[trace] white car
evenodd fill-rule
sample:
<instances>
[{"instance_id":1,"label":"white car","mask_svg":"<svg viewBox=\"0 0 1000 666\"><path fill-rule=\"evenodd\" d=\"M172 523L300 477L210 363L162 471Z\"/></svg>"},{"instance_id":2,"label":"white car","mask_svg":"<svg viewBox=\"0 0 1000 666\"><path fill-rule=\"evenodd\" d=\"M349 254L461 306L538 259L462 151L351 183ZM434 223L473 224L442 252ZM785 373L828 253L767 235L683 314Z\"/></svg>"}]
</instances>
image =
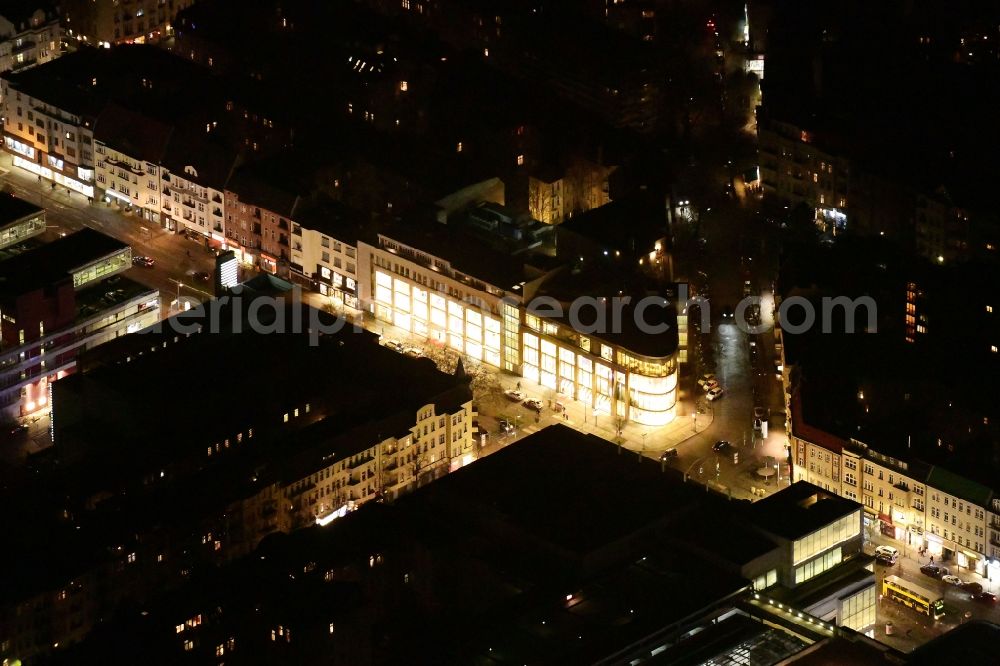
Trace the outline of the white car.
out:
<instances>
[{"instance_id":1,"label":"white car","mask_svg":"<svg viewBox=\"0 0 1000 666\"><path fill-rule=\"evenodd\" d=\"M717 381L715 374L711 373L707 373L702 376L697 382L699 387L704 388L706 384Z\"/></svg>"},{"instance_id":2,"label":"white car","mask_svg":"<svg viewBox=\"0 0 1000 666\"><path fill-rule=\"evenodd\" d=\"M523 401L525 398L525 394L519 390L515 390L511 389L504 392L505 396L512 401L519 402Z\"/></svg>"},{"instance_id":3,"label":"white car","mask_svg":"<svg viewBox=\"0 0 1000 666\"><path fill-rule=\"evenodd\" d=\"M707 392L707 399L710 401L714 401L720 398L724 395L724 391L720 386L716 386Z\"/></svg>"},{"instance_id":4,"label":"white car","mask_svg":"<svg viewBox=\"0 0 1000 666\"><path fill-rule=\"evenodd\" d=\"M712 380L706 382L702 385L703 391L709 392L714 389L719 387L719 382L713 378Z\"/></svg>"},{"instance_id":5,"label":"white car","mask_svg":"<svg viewBox=\"0 0 1000 666\"><path fill-rule=\"evenodd\" d=\"M423 356L422 350L416 347L409 346L402 350L405 355L414 358L419 358Z\"/></svg>"},{"instance_id":6,"label":"white car","mask_svg":"<svg viewBox=\"0 0 1000 666\"><path fill-rule=\"evenodd\" d=\"M525 406L536 411L540 412L543 408L544 404L540 399L529 399L524 402Z\"/></svg>"},{"instance_id":7,"label":"white car","mask_svg":"<svg viewBox=\"0 0 1000 666\"><path fill-rule=\"evenodd\" d=\"M946 583L957 586L961 586L964 582L957 576L948 574L942 576L941 580Z\"/></svg>"}]
</instances>

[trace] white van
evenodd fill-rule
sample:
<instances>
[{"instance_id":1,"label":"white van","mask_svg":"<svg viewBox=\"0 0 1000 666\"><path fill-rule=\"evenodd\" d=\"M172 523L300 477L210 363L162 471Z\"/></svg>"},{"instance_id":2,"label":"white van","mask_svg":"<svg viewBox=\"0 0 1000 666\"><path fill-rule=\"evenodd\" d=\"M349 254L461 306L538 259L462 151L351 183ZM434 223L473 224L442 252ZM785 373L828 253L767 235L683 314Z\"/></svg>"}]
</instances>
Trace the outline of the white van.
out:
<instances>
[{"instance_id":1,"label":"white van","mask_svg":"<svg viewBox=\"0 0 1000 666\"><path fill-rule=\"evenodd\" d=\"M896 563L899 553L897 549L892 546L878 546L875 550L875 556L877 561L884 564L892 565Z\"/></svg>"}]
</instances>

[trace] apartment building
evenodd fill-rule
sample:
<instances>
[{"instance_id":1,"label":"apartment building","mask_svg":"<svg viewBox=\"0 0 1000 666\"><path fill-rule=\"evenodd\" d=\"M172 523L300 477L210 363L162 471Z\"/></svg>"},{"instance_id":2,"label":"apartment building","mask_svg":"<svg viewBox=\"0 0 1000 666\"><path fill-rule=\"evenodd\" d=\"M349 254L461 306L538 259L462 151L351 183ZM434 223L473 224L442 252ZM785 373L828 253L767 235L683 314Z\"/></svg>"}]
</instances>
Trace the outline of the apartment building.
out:
<instances>
[{"instance_id":1,"label":"apartment building","mask_svg":"<svg viewBox=\"0 0 1000 666\"><path fill-rule=\"evenodd\" d=\"M7 417L21 417L49 407L51 383L75 371L77 354L120 336L144 328L159 320L159 293L117 274L131 267L131 248L96 231L85 229L47 244L24 250L0 263L0 332L0 408Z\"/></svg>"},{"instance_id":2,"label":"apartment building","mask_svg":"<svg viewBox=\"0 0 1000 666\"><path fill-rule=\"evenodd\" d=\"M993 493L991 489L939 466L933 466L918 460L888 455L856 439L843 440L806 423L802 416L799 396L793 396L791 437L794 478L808 481L863 505L865 526L869 529L917 548L926 547L929 554L956 562L958 566L985 576L989 557L997 557L996 534L1000 529L989 532L993 545L987 543L987 526L1000 524L989 515Z\"/></svg>"},{"instance_id":3,"label":"apartment building","mask_svg":"<svg viewBox=\"0 0 1000 666\"><path fill-rule=\"evenodd\" d=\"M94 133L96 160L96 186L104 193L106 201L113 202L124 210L134 210L143 219L158 225L161 220L162 193L161 189L162 165L173 127L147 116L114 103L105 107L98 118Z\"/></svg>"},{"instance_id":4,"label":"apartment building","mask_svg":"<svg viewBox=\"0 0 1000 666\"><path fill-rule=\"evenodd\" d=\"M14 165L51 182L53 187L62 186L90 198L95 196L94 141L94 125L102 104L84 88L62 88L68 68L60 60L46 66L6 75L0 81L0 102L2 106L4 149L11 154Z\"/></svg>"},{"instance_id":5,"label":"apartment building","mask_svg":"<svg viewBox=\"0 0 1000 666\"><path fill-rule=\"evenodd\" d=\"M219 243L225 242L225 186L238 162L238 154L213 140L208 127L204 134L182 131L174 132L168 141L161 166L160 193L162 224L168 230L178 232L184 231L204 239L212 239Z\"/></svg>"},{"instance_id":6,"label":"apartment building","mask_svg":"<svg viewBox=\"0 0 1000 666\"><path fill-rule=\"evenodd\" d=\"M137 43L154 42L170 36L173 31L171 24L178 11L192 4L193 0L132 0L126 3L115 0L65 0L59 4L67 36L82 43L98 46L126 43Z\"/></svg>"},{"instance_id":7,"label":"apartment building","mask_svg":"<svg viewBox=\"0 0 1000 666\"><path fill-rule=\"evenodd\" d=\"M29 2L7 3L0 11L0 72L16 71L57 58L62 54L62 31L57 13L52 5L44 0L40 0L33 4Z\"/></svg>"},{"instance_id":8,"label":"apartment building","mask_svg":"<svg viewBox=\"0 0 1000 666\"><path fill-rule=\"evenodd\" d=\"M937 557L954 557L957 566L986 576L987 528L987 515L991 506L992 490L987 487L940 467L934 467L927 478L927 520L926 541L929 552Z\"/></svg>"},{"instance_id":9,"label":"apartment building","mask_svg":"<svg viewBox=\"0 0 1000 666\"><path fill-rule=\"evenodd\" d=\"M792 122L769 119L763 119L760 125L760 174L763 191L793 205L804 204L817 210L817 221L833 234L847 227L849 214L850 163L846 158L825 149L817 143L817 134Z\"/></svg>"},{"instance_id":10,"label":"apartment building","mask_svg":"<svg viewBox=\"0 0 1000 666\"><path fill-rule=\"evenodd\" d=\"M320 194L315 194L310 198L300 201L294 212L290 264L293 277L324 296L328 296L337 308L345 307L355 311L360 310L360 303L358 299L358 258L357 251L358 239L368 236L363 216L347 207Z\"/></svg>"}]
</instances>

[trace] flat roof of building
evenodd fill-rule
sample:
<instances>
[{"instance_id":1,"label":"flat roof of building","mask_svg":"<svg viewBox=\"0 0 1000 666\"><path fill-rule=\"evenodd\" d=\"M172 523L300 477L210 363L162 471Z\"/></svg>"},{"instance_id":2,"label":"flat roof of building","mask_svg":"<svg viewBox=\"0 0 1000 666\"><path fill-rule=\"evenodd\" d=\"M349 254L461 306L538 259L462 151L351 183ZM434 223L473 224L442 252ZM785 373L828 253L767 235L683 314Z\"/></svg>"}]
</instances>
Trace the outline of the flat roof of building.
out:
<instances>
[{"instance_id":1,"label":"flat roof of building","mask_svg":"<svg viewBox=\"0 0 1000 666\"><path fill-rule=\"evenodd\" d=\"M70 279L73 271L87 266L103 258L129 248L127 244L90 228L83 229L0 262L0 302L8 303L25 293L53 284L63 279Z\"/></svg>"},{"instance_id":2,"label":"flat roof of building","mask_svg":"<svg viewBox=\"0 0 1000 666\"><path fill-rule=\"evenodd\" d=\"M378 230L381 235L448 262L457 271L507 292L519 293L513 289L530 278L527 267L536 265L552 269L556 259L527 252L514 252L502 249L486 241L479 235L471 233L463 221L447 224L416 219L403 223L387 224Z\"/></svg>"},{"instance_id":3,"label":"flat roof of building","mask_svg":"<svg viewBox=\"0 0 1000 666\"><path fill-rule=\"evenodd\" d=\"M450 475L419 491L430 501L457 502L497 516L516 528L568 551L582 554L624 538L696 503L705 490L677 482L674 470L667 470L667 477L657 462L621 449L604 439L557 424L546 427L522 441L518 446L507 447L464 469L462 474Z\"/></svg>"},{"instance_id":4,"label":"flat roof of building","mask_svg":"<svg viewBox=\"0 0 1000 666\"><path fill-rule=\"evenodd\" d=\"M747 518L761 530L789 540L795 540L812 533L862 508L859 503L843 498L805 481L799 481L780 491L754 503L747 513Z\"/></svg>"},{"instance_id":5,"label":"flat roof of building","mask_svg":"<svg viewBox=\"0 0 1000 666\"><path fill-rule=\"evenodd\" d=\"M21 198L3 193L0 193L0 227L4 227L10 224L29 216L43 212L43 209Z\"/></svg>"},{"instance_id":6,"label":"flat roof of building","mask_svg":"<svg viewBox=\"0 0 1000 666\"><path fill-rule=\"evenodd\" d=\"M288 332L270 331L282 324L270 306L261 308L261 320L256 330L245 320L238 330L229 325L234 311L222 307L219 316L200 319L204 330L187 335L169 321L160 324L161 331L128 335L95 350L96 364L85 354L79 364L84 370L53 384L53 403L57 415L63 402L73 402L72 415L56 419L56 446L83 457L82 464L101 467L101 473L79 485L107 483L115 476L124 481L144 469L192 459L205 460L205 447L254 429L254 448L265 450L275 442L285 442L283 458L317 443L330 442L342 433L408 410L413 412L431 403L458 390L467 390L467 378L441 373L429 359L410 359L378 344L373 334L346 326L343 331L314 340L307 331L313 314L321 312L300 304L302 333L294 333L294 305L288 304L280 316ZM195 329L195 310L184 314L179 325ZM162 405L168 405L176 418L162 418ZM212 320L221 329L212 333ZM131 445L140 437L143 447ZM337 450L347 456L346 445Z\"/></svg>"}]
</instances>

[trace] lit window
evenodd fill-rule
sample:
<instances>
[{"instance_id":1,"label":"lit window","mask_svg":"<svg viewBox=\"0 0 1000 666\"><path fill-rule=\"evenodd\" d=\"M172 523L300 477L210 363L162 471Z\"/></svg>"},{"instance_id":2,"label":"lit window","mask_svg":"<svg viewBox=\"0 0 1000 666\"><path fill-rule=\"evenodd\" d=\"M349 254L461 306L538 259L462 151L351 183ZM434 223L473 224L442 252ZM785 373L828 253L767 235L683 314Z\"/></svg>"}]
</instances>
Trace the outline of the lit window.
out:
<instances>
[{"instance_id":1,"label":"lit window","mask_svg":"<svg viewBox=\"0 0 1000 666\"><path fill-rule=\"evenodd\" d=\"M456 151L457 153L461 153L463 149L463 144L462 142L458 142L456 147Z\"/></svg>"},{"instance_id":2,"label":"lit window","mask_svg":"<svg viewBox=\"0 0 1000 666\"><path fill-rule=\"evenodd\" d=\"M400 82L399 87L400 91L405 92L408 90L408 82L404 80Z\"/></svg>"},{"instance_id":3,"label":"lit window","mask_svg":"<svg viewBox=\"0 0 1000 666\"><path fill-rule=\"evenodd\" d=\"M283 416L283 421L287 423L289 420L289 414L287 413L286 412Z\"/></svg>"},{"instance_id":4,"label":"lit window","mask_svg":"<svg viewBox=\"0 0 1000 666\"><path fill-rule=\"evenodd\" d=\"M184 649L185 651L189 651L193 650L194 646L194 644L192 640L186 640L184 643Z\"/></svg>"},{"instance_id":5,"label":"lit window","mask_svg":"<svg viewBox=\"0 0 1000 666\"><path fill-rule=\"evenodd\" d=\"M519 154L516 159L516 162L518 166L520 166L524 164L524 156L523 154Z\"/></svg>"},{"instance_id":6,"label":"lit window","mask_svg":"<svg viewBox=\"0 0 1000 666\"><path fill-rule=\"evenodd\" d=\"M986 311L987 313L991 313L993 312L993 308L992 305L987 305L986 307Z\"/></svg>"},{"instance_id":7,"label":"lit window","mask_svg":"<svg viewBox=\"0 0 1000 666\"><path fill-rule=\"evenodd\" d=\"M998 352L998 348L997 345L991 345L991 352L996 353Z\"/></svg>"},{"instance_id":8,"label":"lit window","mask_svg":"<svg viewBox=\"0 0 1000 666\"><path fill-rule=\"evenodd\" d=\"M176 633L179 634L183 632L185 628L185 624L177 624L175 628Z\"/></svg>"}]
</instances>

